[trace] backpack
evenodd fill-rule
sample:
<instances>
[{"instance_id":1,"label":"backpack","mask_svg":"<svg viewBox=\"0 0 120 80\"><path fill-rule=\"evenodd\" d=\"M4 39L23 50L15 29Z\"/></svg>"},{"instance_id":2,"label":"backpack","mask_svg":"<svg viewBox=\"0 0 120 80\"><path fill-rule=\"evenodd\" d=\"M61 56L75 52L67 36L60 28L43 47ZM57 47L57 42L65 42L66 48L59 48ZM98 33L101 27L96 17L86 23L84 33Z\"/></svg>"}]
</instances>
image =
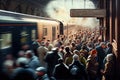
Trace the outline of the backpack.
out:
<instances>
[{"instance_id":1,"label":"backpack","mask_svg":"<svg viewBox=\"0 0 120 80\"><path fill-rule=\"evenodd\" d=\"M70 74L73 75L77 75L79 72L79 67L77 65L73 65L71 69L70 70Z\"/></svg>"}]
</instances>

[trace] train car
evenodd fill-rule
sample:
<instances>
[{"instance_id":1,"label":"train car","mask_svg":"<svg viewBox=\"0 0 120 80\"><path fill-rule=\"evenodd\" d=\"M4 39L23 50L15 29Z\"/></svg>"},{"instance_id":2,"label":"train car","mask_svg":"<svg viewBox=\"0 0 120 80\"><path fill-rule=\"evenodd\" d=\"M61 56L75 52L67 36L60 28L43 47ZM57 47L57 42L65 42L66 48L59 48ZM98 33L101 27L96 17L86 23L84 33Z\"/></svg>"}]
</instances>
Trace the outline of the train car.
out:
<instances>
[{"instance_id":1,"label":"train car","mask_svg":"<svg viewBox=\"0 0 120 80\"><path fill-rule=\"evenodd\" d=\"M41 17L29 15L13 12L0 10L0 52L3 54L7 54L11 53L15 55L15 54L19 53L18 52L24 44L32 45L32 42L37 39L42 40L43 37L46 37L44 38L51 40L49 41L54 41L57 37L57 35L63 34L63 25L60 21L53 19Z\"/></svg>"}]
</instances>

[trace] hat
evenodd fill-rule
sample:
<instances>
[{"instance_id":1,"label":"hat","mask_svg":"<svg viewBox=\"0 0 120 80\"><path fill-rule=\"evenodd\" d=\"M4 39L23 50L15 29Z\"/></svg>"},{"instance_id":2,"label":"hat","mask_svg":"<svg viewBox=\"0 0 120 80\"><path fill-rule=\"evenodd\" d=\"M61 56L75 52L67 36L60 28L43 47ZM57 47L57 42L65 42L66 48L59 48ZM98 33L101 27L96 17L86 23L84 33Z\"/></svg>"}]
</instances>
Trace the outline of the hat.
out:
<instances>
[{"instance_id":1,"label":"hat","mask_svg":"<svg viewBox=\"0 0 120 80\"><path fill-rule=\"evenodd\" d=\"M46 73L47 71L45 67L40 67L36 68L37 73L38 72L42 72Z\"/></svg>"},{"instance_id":2,"label":"hat","mask_svg":"<svg viewBox=\"0 0 120 80\"><path fill-rule=\"evenodd\" d=\"M52 51L58 51L58 47L54 47L53 49L52 47Z\"/></svg>"},{"instance_id":3,"label":"hat","mask_svg":"<svg viewBox=\"0 0 120 80\"><path fill-rule=\"evenodd\" d=\"M92 51L91 49L91 54L97 54L97 50L93 49Z\"/></svg>"}]
</instances>

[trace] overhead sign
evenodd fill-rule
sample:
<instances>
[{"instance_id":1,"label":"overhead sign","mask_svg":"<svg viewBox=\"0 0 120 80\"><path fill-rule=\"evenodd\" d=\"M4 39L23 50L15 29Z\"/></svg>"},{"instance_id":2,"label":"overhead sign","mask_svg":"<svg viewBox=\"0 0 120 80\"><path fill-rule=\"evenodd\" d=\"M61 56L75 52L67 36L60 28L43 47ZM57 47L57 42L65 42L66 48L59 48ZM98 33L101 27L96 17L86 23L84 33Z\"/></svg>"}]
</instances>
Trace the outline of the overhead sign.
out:
<instances>
[{"instance_id":1,"label":"overhead sign","mask_svg":"<svg viewBox=\"0 0 120 80\"><path fill-rule=\"evenodd\" d=\"M104 9L71 9L70 12L70 16L73 17L105 17L106 15L106 10Z\"/></svg>"}]
</instances>

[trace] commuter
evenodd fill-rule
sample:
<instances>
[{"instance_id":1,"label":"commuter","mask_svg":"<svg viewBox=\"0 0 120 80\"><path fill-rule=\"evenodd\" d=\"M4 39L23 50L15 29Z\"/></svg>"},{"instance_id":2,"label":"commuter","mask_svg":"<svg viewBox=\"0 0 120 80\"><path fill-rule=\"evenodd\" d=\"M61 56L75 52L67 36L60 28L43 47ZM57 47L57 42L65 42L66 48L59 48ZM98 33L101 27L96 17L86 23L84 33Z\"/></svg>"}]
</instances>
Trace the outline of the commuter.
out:
<instances>
[{"instance_id":1,"label":"commuter","mask_svg":"<svg viewBox=\"0 0 120 80\"><path fill-rule=\"evenodd\" d=\"M45 45L48 49L49 43L50 45L50 40L47 40L45 44Z\"/></svg>"},{"instance_id":2,"label":"commuter","mask_svg":"<svg viewBox=\"0 0 120 80\"><path fill-rule=\"evenodd\" d=\"M29 45L25 43L25 44L22 45L21 50L23 50L25 53L25 51L30 50L30 45Z\"/></svg>"},{"instance_id":3,"label":"commuter","mask_svg":"<svg viewBox=\"0 0 120 80\"><path fill-rule=\"evenodd\" d=\"M59 58L58 61L60 63L55 66L53 74L56 79L57 80L68 80L69 76L69 73L68 66L64 63L62 58Z\"/></svg>"},{"instance_id":4,"label":"commuter","mask_svg":"<svg viewBox=\"0 0 120 80\"><path fill-rule=\"evenodd\" d=\"M73 52L76 48L76 44L73 42L72 41L70 48L71 52Z\"/></svg>"},{"instance_id":5,"label":"commuter","mask_svg":"<svg viewBox=\"0 0 120 80\"><path fill-rule=\"evenodd\" d=\"M93 50L91 50L90 54L87 59L86 67L88 74L89 80L96 80L97 79L98 71L97 73L98 69L98 65L99 65L97 61L97 52L94 48Z\"/></svg>"},{"instance_id":6,"label":"commuter","mask_svg":"<svg viewBox=\"0 0 120 80\"><path fill-rule=\"evenodd\" d=\"M6 76L6 79L11 79L11 77L14 70L15 69L15 64L13 60L5 60L2 67L3 67L2 70L0 70L0 72L2 71L3 74L0 75L1 77L3 77L3 79L0 79L0 80L4 80L5 78L4 76ZM4 76L1 76L1 75L4 75Z\"/></svg>"},{"instance_id":7,"label":"commuter","mask_svg":"<svg viewBox=\"0 0 120 80\"><path fill-rule=\"evenodd\" d=\"M50 43L48 46L48 51L51 51L53 47L53 44Z\"/></svg>"},{"instance_id":8,"label":"commuter","mask_svg":"<svg viewBox=\"0 0 120 80\"><path fill-rule=\"evenodd\" d=\"M69 46L66 46L65 49L66 52L64 57L65 61L65 63L68 67L70 63L71 64L73 59L72 58L73 54L70 50Z\"/></svg>"},{"instance_id":9,"label":"commuter","mask_svg":"<svg viewBox=\"0 0 120 80\"><path fill-rule=\"evenodd\" d=\"M23 57L21 58L20 58L16 61L17 67L14 71L12 75L12 80L35 80L35 76L36 78L34 70L30 68L29 68L27 64L28 64L28 59Z\"/></svg>"},{"instance_id":10,"label":"commuter","mask_svg":"<svg viewBox=\"0 0 120 80\"><path fill-rule=\"evenodd\" d=\"M98 67L98 71L99 79L101 80L102 78L102 73L100 73L104 71L103 70L104 66L103 61L106 55L105 51L106 45L104 42L101 42L99 46L96 47L97 53L97 58L99 66Z\"/></svg>"},{"instance_id":11,"label":"commuter","mask_svg":"<svg viewBox=\"0 0 120 80\"><path fill-rule=\"evenodd\" d=\"M34 40L32 44L32 49L37 57L38 57L37 49L40 45L39 39L35 40Z\"/></svg>"},{"instance_id":12,"label":"commuter","mask_svg":"<svg viewBox=\"0 0 120 80\"><path fill-rule=\"evenodd\" d=\"M22 50L18 52L18 57L25 57L25 52Z\"/></svg>"},{"instance_id":13,"label":"commuter","mask_svg":"<svg viewBox=\"0 0 120 80\"><path fill-rule=\"evenodd\" d=\"M54 76L51 74L53 74L53 70L54 70L56 64L58 64L58 60L60 57L58 54L58 47L56 47L52 49L52 51L47 52L47 53L44 59L47 64L47 73L49 77L50 77Z\"/></svg>"},{"instance_id":14,"label":"commuter","mask_svg":"<svg viewBox=\"0 0 120 80\"><path fill-rule=\"evenodd\" d=\"M79 56L76 54L73 55L73 60L72 65L71 63L69 67L70 79L73 80L88 80L87 73L85 67L79 60Z\"/></svg>"},{"instance_id":15,"label":"commuter","mask_svg":"<svg viewBox=\"0 0 120 80\"><path fill-rule=\"evenodd\" d=\"M106 53L106 55L112 53L112 45L109 41L107 44Z\"/></svg>"},{"instance_id":16,"label":"commuter","mask_svg":"<svg viewBox=\"0 0 120 80\"><path fill-rule=\"evenodd\" d=\"M44 67L39 67L35 69L37 70L36 71L37 79L35 80L50 80L50 79L47 74L47 69Z\"/></svg>"},{"instance_id":17,"label":"commuter","mask_svg":"<svg viewBox=\"0 0 120 80\"><path fill-rule=\"evenodd\" d=\"M114 73L115 69L115 56L113 54L109 54L106 56L106 60L105 67L102 73L103 73L103 77L102 80L113 80L115 75Z\"/></svg>"},{"instance_id":18,"label":"commuter","mask_svg":"<svg viewBox=\"0 0 120 80\"><path fill-rule=\"evenodd\" d=\"M77 50L74 50L73 53L78 55L79 56L79 60L85 67L86 65L86 60L83 53L81 53Z\"/></svg>"},{"instance_id":19,"label":"commuter","mask_svg":"<svg viewBox=\"0 0 120 80\"><path fill-rule=\"evenodd\" d=\"M45 42L42 41L41 44L40 48L39 46L37 50L39 57L39 61L40 59L41 66L46 67L46 62L45 64L44 58L47 52L48 52L48 48L45 47Z\"/></svg>"},{"instance_id":20,"label":"commuter","mask_svg":"<svg viewBox=\"0 0 120 80\"><path fill-rule=\"evenodd\" d=\"M86 60L88 56L89 55L85 45L82 45L80 52L81 53L83 53L85 58Z\"/></svg>"},{"instance_id":21,"label":"commuter","mask_svg":"<svg viewBox=\"0 0 120 80\"><path fill-rule=\"evenodd\" d=\"M82 44L81 39L77 39L76 42L76 49L80 51L81 49Z\"/></svg>"},{"instance_id":22,"label":"commuter","mask_svg":"<svg viewBox=\"0 0 120 80\"><path fill-rule=\"evenodd\" d=\"M65 51L64 50L64 45L62 45L59 50L58 54L60 55L63 60L64 60Z\"/></svg>"},{"instance_id":23,"label":"commuter","mask_svg":"<svg viewBox=\"0 0 120 80\"><path fill-rule=\"evenodd\" d=\"M42 66L41 65L37 56L35 56L33 52L30 50L29 50L25 52L25 55L28 60L29 60L28 65L28 66L34 70L38 67Z\"/></svg>"}]
</instances>

